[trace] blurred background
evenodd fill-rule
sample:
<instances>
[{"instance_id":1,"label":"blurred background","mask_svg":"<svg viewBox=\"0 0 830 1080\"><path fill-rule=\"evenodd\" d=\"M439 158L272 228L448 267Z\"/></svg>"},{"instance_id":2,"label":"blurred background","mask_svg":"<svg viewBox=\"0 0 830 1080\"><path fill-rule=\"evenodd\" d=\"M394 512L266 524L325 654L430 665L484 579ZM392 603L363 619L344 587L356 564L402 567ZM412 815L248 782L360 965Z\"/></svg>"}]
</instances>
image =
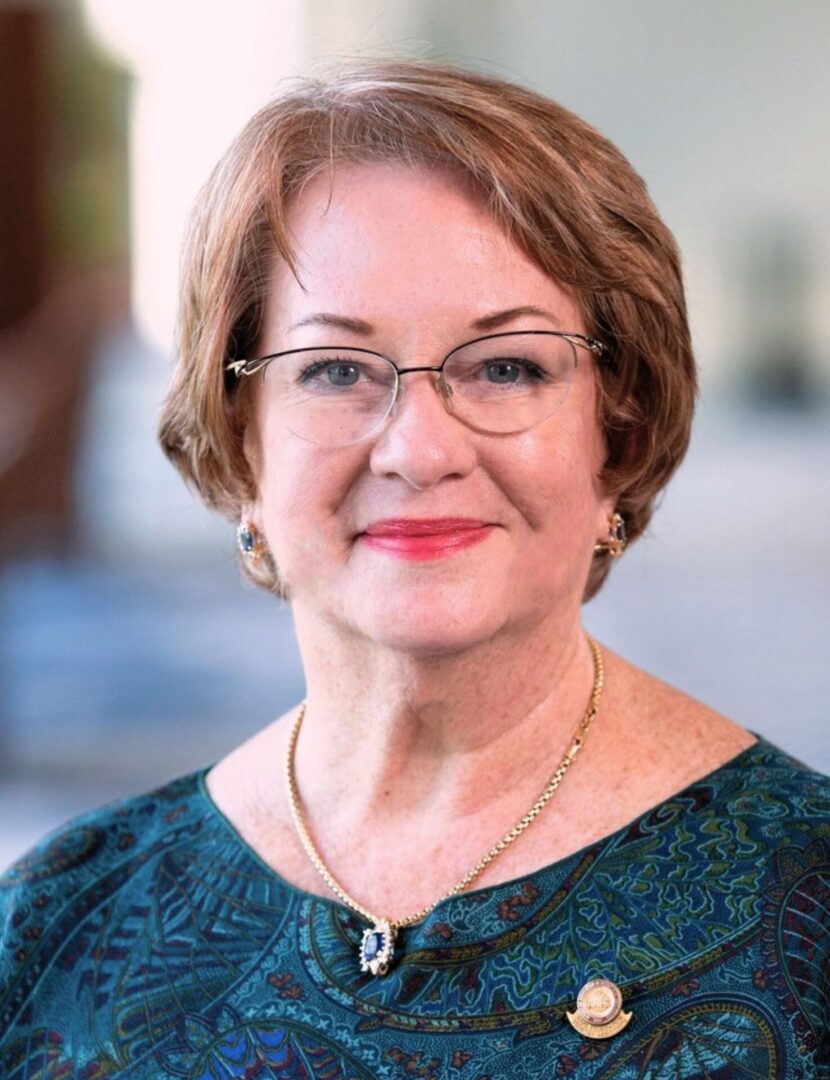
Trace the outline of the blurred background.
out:
<instances>
[{"instance_id":1,"label":"blurred background","mask_svg":"<svg viewBox=\"0 0 830 1080\"><path fill-rule=\"evenodd\" d=\"M830 772L826 709L830 686L825 650L830 573L827 483L830 442L830 64L830 6L823 0L732 0L728 3L647 0L188 0L4 2L0 8L0 860L3 866L48 829L86 808L212 762L303 694L289 612L240 582L231 527L197 507L155 445L153 429L168 375L179 247L186 213L202 181L242 123L284 82L328 58L382 53L456 60L534 86L581 114L615 141L640 170L683 250L704 392L692 450L645 539L618 565L601 596L586 608L586 625L608 645L826 772Z\"/></svg>"}]
</instances>

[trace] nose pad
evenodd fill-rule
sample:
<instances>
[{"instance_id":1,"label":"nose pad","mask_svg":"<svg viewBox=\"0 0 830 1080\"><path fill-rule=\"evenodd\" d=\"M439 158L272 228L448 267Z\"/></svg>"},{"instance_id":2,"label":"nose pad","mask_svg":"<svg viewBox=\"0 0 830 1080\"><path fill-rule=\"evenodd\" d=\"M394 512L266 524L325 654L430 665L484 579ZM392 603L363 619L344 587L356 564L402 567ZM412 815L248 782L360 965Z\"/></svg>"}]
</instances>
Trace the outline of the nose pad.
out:
<instances>
[{"instance_id":1,"label":"nose pad","mask_svg":"<svg viewBox=\"0 0 830 1080\"><path fill-rule=\"evenodd\" d=\"M444 380L443 372L439 372L436 381L436 388L448 411L452 411L452 404L451 400L453 395L453 388Z\"/></svg>"},{"instance_id":2,"label":"nose pad","mask_svg":"<svg viewBox=\"0 0 830 1080\"><path fill-rule=\"evenodd\" d=\"M452 402L453 390L445 381L442 372L437 372L434 384L437 395L448 412L453 414ZM389 410L388 419L393 419L397 416L406 393L407 386L403 380L399 380L396 395Z\"/></svg>"}]
</instances>

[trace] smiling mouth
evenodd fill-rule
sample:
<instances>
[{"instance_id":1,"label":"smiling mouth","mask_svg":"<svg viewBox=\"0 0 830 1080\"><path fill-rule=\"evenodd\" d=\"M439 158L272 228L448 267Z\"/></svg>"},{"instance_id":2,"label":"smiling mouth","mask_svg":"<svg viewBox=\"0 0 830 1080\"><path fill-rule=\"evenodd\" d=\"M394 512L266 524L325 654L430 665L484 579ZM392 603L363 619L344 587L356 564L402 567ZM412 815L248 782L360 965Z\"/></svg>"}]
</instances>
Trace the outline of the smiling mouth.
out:
<instances>
[{"instance_id":1,"label":"smiling mouth","mask_svg":"<svg viewBox=\"0 0 830 1080\"><path fill-rule=\"evenodd\" d=\"M415 520L381 521L371 526L357 538L369 548L408 561L424 561L450 555L479 543L488 536L495 526L485 522L468 519L449 519Z\"/></svg>"}]
</instances>

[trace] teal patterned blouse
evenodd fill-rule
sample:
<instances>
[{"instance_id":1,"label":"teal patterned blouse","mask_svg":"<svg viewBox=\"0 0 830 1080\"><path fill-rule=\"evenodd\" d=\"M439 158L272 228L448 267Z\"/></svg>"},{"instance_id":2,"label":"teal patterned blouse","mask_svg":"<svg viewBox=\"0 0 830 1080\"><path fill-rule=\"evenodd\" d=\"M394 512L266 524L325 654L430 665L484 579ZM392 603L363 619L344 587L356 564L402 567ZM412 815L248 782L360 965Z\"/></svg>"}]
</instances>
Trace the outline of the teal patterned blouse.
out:
<instances>
[{"instance_id":1,"label":"teal patterned blouse","mask_svg":"<svg viewBox=\"0 0 830 1080\"><path fill-rule=\"evenodd\" d=\"M830 1078L830 783L762 739L728 763L612 835L526 877L442 901L422 923L401 932L401 950L385 978L360 973L357 954L365 924L342 905L296 889L263 863L213 804L204 788L205 769L153 792L83 816L47 839L0 878L0 1076L5 1080L122 1078L425 1078L441 1080L624 1078L628 1080ZM566 1019L584 982L597 976L615 981L633 1018L623 1032L602 1041L581 1036Z\"/></svg>"}]
</instances>

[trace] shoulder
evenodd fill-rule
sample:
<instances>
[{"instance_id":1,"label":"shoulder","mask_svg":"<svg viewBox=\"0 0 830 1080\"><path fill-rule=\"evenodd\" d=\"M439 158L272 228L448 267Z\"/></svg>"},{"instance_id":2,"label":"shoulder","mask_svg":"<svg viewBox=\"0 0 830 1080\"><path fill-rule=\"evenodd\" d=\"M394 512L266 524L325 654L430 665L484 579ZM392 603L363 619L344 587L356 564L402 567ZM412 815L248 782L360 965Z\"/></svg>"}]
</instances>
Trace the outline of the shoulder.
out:
<instances>
[{"instance_id":1,"label":"shoulder","mask_svg":"<svg viewBox=\"0 0 830 1080\"><path fill-rule=\"evenodd\" d=\"M606 688L597 725L602 725L602 739L594 739L598 771L607 788L619 793L620 815L629 821L648 807L654 806L703 777L707 776L755 744L756 735L692 697L607 650L606 655Z\"/></svg>"},{"instance_id":2,"label":"shoulder","mask_svg":"<svg viewBox=\"0 0 830 1080\"><path fill-rule=\"evenodd\" d=\"M46 835L38 844L0 875L0 897L18 889L60 881L62 886L70 890L105 872L129 853L152 844L154 840L187 827L201 800L200 784L201 772L194 772L144 794L123 799L80 815Z\"/></svg>"},{"instance_id":3,"label":"shoulder","mask_svg":"<svg viewBox=\"0 0 830 1080\"><path fill-rule=\"evenodd\" d=\"M50 1050L74 1076L95 1061L108 1076L124 1062L137 1060L171 1017L205 1008L263 954L281 922L291 923L298 901L293 891L262 864L208 797L201 770L148 793L78 817L48 837L0 878L0 1056L26 1054L30 1046L48 1038Z\"/></svg>"},{"instance_id":4,"label":"shoulder","mask_svg":"<svg viewBox=\"0 0 830 1080\"><path fill-rule=\"evenodd\" d=\"M794 1059L818 1052L817 1065L830 1044L830 1019L825 1008L830 990L830 779L763 738L710 775L703 778L678 798L675 855L681 843L689 843L695 852L681 861L686 880L703 867L706 873L708 897L728 914L729 935L737 953L741 948L752 973L751 984L744 984L745 1001L768 1005L774 1000L788 1023L779 1027L787 1040L794 1038L798 1049ZM729 961L721 968L725 978Z\"/></svg>"},{"instance_id":5,"label":"shoulder","mask_svg":"<svg viewBox=\"0 0 830 1080\"><path fill-rule=\"evenodd\" d=\"M733 924L756 925L756 919L779 928L781 956L799 956L807 945L830 965L830 835L830 780L759 735L757 741L714 770L702 776L645 815L628 834L635 847L666 859L666 873L673 881L707 880L709 889L732 907ZM816 916L803 939L783 931L803 919L809 906Z\"/></svg>"},{"instance_id":6,"label":"shoulder","mask_svg":"<svg viewBox=\"0 0 830 1080\"><path fill-rule=\"evenodd\" d=\"M805 844L821 839L827 849L827 863L830 868L830 777L818 772L759 735L756 742L710 778L710 782L719 781L721 799L727 802L729 811L737 817L748 816L762 819L767 824L766 835L781 842L802 840Z\"/></svg>"},{"instance_id":7,"label":"shoulder","mask_svg":"<svg viewBox=\"0 0 830 1080\"><path fill-rule=\"evenodd\" d=\"M77 817L49 834L0 876L0 1030L3 1030L3 1005L10 988L27 974L38 973L44 961L48 962L89 914L120 889L129 878L159 850L197 832L204 817L204 804L201 792L201 771L177 779L148 793L119 801Z\"/></svg>"},{"instance_id":8,"label":"shoulder","mask_svg":"<svg viewBox=\"0 0 830 1080\"><path fill-rule=\"evenodd\" d=\"M678 828L690 828L700 853L712 852L718 845L711 842L719 827L732 838L718 857L729 858L751 852L753 860L777 864L779 851L812 845L810 857L816 859L823 848L830 863L830 779L764 738L754 734L691 697L640 670L610 653L608 659L608 698L603 704L607 712L597 720L605 724L603 740L596 740L596 758L605 753L607 790L613 791L625 821L636 821L651 808L667 810L667 819L676 820Z\"/></svg>"}]
</instances>

